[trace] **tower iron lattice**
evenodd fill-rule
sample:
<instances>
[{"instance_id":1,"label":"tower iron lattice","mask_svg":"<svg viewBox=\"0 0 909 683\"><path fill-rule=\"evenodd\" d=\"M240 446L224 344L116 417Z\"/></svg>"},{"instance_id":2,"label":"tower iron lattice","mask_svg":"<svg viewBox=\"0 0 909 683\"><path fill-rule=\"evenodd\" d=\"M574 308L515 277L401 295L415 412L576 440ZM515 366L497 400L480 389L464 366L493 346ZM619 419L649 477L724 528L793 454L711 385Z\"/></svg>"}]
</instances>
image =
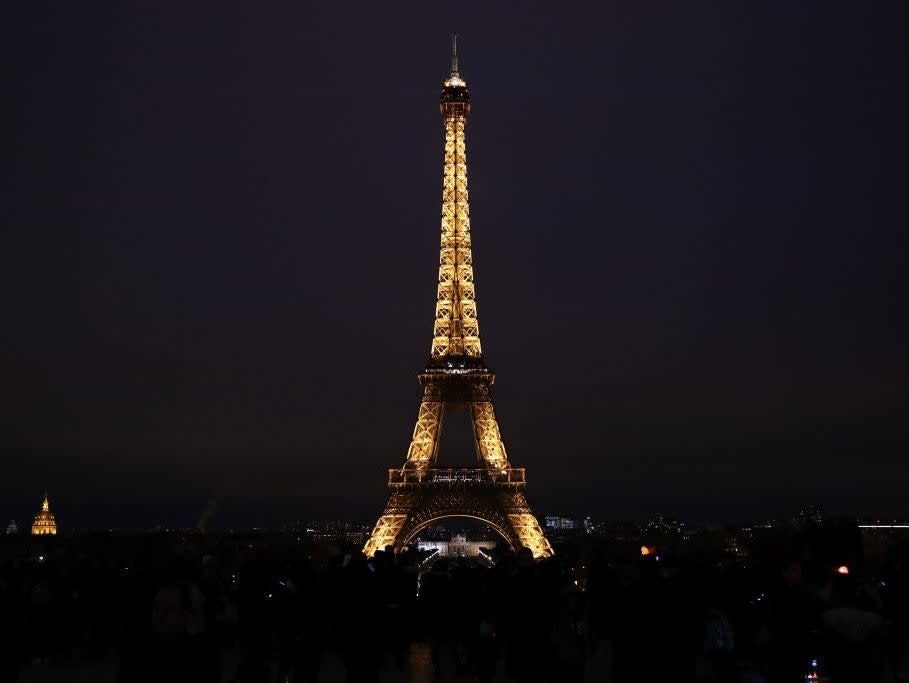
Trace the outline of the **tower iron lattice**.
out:
<instances>
[{"instance_id":1,"label":"tower iron lattice","mask_svg":"<svg viewBox=\"0 0 909 683\"><path fill-rule=\"evenodd\" d=\"M446 517L470 517L488 523L515 549L528 547L535 557L549 556L554 553L525 497L525 470L511 467L495 416L491 389L496 376L486 366L482 353L476 306L468 202L465 127L471 104L467 84L459 72L455 35L452 41L450 77L443 82L440 105L445 131L440 255L435 315L430 355L424 371L417 375L424 389L413 434L403 467L389 470L389 499L363 550L367 557L389 546L398 551L429 524ZM470 411L477 461L475 468L435 468L445 413L464 408Z\"/></svg>"}]
</instances>

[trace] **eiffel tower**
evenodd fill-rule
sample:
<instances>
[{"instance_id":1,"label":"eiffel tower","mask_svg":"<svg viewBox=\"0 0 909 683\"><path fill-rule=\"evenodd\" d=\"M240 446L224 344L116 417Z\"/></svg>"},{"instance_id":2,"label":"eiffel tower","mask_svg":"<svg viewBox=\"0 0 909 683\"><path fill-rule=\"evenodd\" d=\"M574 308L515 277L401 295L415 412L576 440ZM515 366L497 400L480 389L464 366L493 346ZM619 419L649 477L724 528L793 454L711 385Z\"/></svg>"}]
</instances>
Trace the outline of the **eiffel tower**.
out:
<instances>
[{"instance_id":1,"label":"eiffel tower","mask_svg":"<svg viewBox=\"0 0 909 683\"><path fill-rule=\"evenodd\" d=\"M485 365L480 343L473 273L468 201L465 138L465 124L471 107L467 84L459 72L455 35L452 40L450 77L443 83L440 104L445 130L440 257L434 328L429 361L418 377L424 388L416 423L404 466L389 471L388 485L391 492L387 503L363 550L367 557L389 546L398 551L426 526L447 517L470 517L487 523L516 550L527 546L535 558L554 554L525 498L525 469L510 466L494 412L491 389L495 376ZM472 421L477 467L442 469L435 467L445 413L468 409Z\"/></svg>"}]
</instances>

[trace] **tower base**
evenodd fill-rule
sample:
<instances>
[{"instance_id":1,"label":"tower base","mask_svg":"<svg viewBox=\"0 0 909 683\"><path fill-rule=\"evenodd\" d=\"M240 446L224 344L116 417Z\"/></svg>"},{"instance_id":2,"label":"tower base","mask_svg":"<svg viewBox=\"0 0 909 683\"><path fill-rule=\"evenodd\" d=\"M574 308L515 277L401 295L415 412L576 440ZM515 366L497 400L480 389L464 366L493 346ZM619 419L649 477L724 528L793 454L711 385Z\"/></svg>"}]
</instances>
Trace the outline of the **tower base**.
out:
<instances>
[{"instance_id":1,"label":"tower base","mask_svg":"<svg viewBox=\"0 0 909 683\"><path fill-rule=\"evenodd\" d=\"M483 481L458 481L456 476L450 481L441 482L427 481L401 486L392 485L392 491L384 510L362 552L371 557L376 551L391 547L398 553L425 527L442 519L454 517L472 518L487 523L516 551L524 547L529 548L535 558L552 556L553 551L529 505L523 492L512 484ZM475 470L463 470L468 474Z\"/></svg>"}]
</instances>

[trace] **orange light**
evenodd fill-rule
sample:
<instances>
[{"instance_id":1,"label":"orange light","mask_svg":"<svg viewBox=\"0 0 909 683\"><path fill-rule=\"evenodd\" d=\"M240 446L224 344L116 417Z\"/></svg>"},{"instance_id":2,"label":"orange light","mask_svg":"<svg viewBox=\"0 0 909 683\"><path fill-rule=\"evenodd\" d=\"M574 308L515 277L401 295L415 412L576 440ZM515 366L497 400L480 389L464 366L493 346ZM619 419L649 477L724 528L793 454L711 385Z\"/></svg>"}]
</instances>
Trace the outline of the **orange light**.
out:
<instances>
[{"instance_id":1,"label":"orange light","mask_svg":"<svg viewBox=\"0 0 909 683\"><path fill-rule=\"evenodd\" d=\"M844 565L840 566L836 568L836 573L840 574L841 575L847 575L849 574L849 570L848 566Z\"/></svg>"},{"instance_id":2,"label":"orange light","mask_svg":"<svg viewBox=\"0 0 909 683\"><path fill-rule=\"evenodd\" d=\"M654 553L654 548L643 545L642 545L640 549L641 555L644 556L648 556Z\"/></svg>"}]
</instances>

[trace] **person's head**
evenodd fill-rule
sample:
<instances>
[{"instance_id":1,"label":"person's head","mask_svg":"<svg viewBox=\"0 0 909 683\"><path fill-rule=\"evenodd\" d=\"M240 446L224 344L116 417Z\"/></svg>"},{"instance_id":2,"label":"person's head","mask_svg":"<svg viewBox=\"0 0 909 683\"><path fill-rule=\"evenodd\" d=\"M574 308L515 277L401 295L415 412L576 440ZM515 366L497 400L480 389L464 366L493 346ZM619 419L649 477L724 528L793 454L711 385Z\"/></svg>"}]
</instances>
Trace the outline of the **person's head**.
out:
<instances>
[{"instance_id":1,"label":"person's head","mask_svg":"<svg viewBox=\"0 0 909 683\"><path fill-rule=\"evenodd\" d=\"M845 575L835 575L832 580L831 593L831 602L834 607L855 607L857 603L857 586L855 581L851 576Z\"/></svg>"},{"instance_id":2,"label":"person's head","mask_svg":"<svg viewBox=\"0 0 909 683\"><path fill-rule=\"evenodd\" d=\"M796 587L802 584L802 566L800 561L791 561L784 564L781 574L783 581L787 587Z\"/></svg>"},{"instance_id":3,"label":"person's head","mask_svg":"<svg viewBox=\"0 0 909 683\"><path fill-rule=\"evenodd\" d=\"M377 550L373 557L373 565L377 568L382 569L386 569L390 567L394 564L394 553L390 546L386 546L386 550Z\"/></svg>"},{"instance_id":4,"label":"person's head","mask_svg":"<svg viewBox=\"0 0 909 683\"><path fill-rule=\"evenodd\" d=\"M680 564L677 557L672 553L668 552L661 555L657 556L659 572L660 577L663 579L672 579L678 577L680 573Z\"/></svg>"},{"instance_id":5,"label":"person's head","mask_svg":"<svg viewBox=\"0 0 909 683\"><path fill-rule=\"evenodd\" d=\"M517 553L517 559L519 567L526 567L532 565L534 560L532 550L525 546L519 549Z\"/></svg>"},{"instance_id":6,"label":"person's head","mask_svg":"<svg viewBox=\"0 0 909 683\"><path fill-rule=\"evenodd\" d=\"M152 630L156 635L171 636L184 635L187 631L189 604L189 598L178 585L166 585L159 588L152 601Z\"/></svg>"}]
</instances>

